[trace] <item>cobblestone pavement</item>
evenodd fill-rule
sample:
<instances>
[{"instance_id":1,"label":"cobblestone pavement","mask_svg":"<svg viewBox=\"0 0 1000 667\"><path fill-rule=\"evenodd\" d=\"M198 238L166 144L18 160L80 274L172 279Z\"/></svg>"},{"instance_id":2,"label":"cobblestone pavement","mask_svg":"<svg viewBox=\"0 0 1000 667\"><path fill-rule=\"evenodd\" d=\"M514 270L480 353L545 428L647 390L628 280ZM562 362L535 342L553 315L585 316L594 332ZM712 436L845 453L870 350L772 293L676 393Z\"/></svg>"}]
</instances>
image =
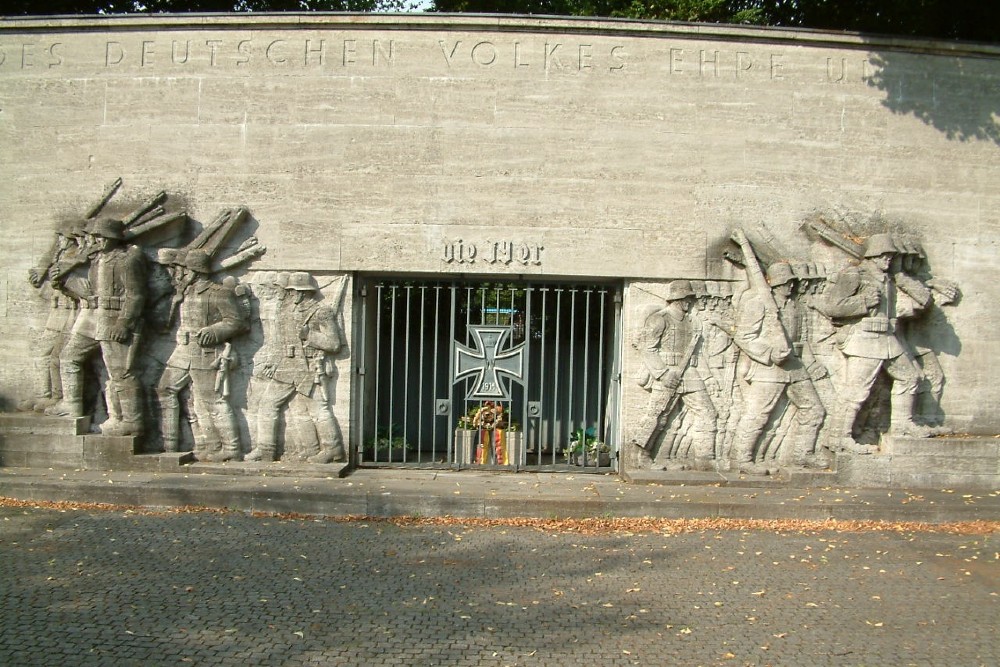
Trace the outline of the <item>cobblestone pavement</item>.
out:
<instances>
[{"instance_id":1,"label":"cobblestone pavement","mask_svg":"<svg viewBox=\"0 0 1000 667\"><path fill-rule=\"evenodd\" d=\"M940 533L707 531L682 534L574 533L517 527L421 526L256 517L234 513L155 514L0 507L0 665L43 665L563 665L944 665L956 667L1000 664L1000 536Z\"/></svg>"}]
</instances>

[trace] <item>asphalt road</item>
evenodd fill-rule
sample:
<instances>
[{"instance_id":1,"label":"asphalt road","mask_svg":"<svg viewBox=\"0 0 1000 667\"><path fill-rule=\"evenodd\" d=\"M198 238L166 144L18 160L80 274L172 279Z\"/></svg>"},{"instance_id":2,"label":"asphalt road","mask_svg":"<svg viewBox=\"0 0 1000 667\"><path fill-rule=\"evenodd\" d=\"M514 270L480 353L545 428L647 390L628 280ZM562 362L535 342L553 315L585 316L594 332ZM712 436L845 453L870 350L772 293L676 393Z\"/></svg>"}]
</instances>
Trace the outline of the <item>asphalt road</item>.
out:
<instances>
[{"instance_id":1,"label":"asphalt road","mask_svg":"<svg viewBox=\"0 0 1000 667\"><path fill-rule=\"evenodd\" d=\"M635 665L939 665L952 667L1000 665L1000 535L881 531L861 532L702 529L678 534L611 532L581 535L560 522L545 530L508 525L485 527L456 523L425 525L256 517L238 513L142 513L0 507L0 665L505 665L572 666Z\"/></svg>"}]
</instances>

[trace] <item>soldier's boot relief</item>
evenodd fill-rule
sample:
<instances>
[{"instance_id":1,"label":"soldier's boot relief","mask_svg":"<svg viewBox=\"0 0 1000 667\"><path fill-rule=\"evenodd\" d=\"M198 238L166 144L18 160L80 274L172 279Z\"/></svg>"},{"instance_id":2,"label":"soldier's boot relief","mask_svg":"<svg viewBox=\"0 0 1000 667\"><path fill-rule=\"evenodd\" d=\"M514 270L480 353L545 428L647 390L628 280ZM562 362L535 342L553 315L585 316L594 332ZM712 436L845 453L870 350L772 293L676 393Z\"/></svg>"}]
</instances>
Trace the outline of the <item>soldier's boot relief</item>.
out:
<instances>
[{"instance_id":1,"label":"soldier's boot relief","mask_svg":"<svg viewBox=\"0 0 1000 667\"><path fill-rule=\"evenodd\" d=\"M111 436L137 436L143 433L142 405L138 393L137 383L128 383L129 386L114 389L120 408L120 418L113 414L109 421L102 425L101 431L102 435ZM109 396L109 403L115 400Z\"/></svg>"},{"instance_id":2,"label":"soldier's boot relief","mask_svg":"<svg viewBox=\"0 0 1000 667\"><path fill-rule=\"evenodd\" d=\"M319 452L307 458L308 463L316 463L323 464L333 462L342 462L346 460L345 452L342 443L337 443L333 445L321 444Z\"/></svg>"},{"instance_id":3,"label":"soldier's boot relief","mask_svg":"<svg viewBox=\"0 0 1000 667\"><path fill-rule=\"evenodd\" d=\"M244 461L259 462L272 462L275 460L276 448L274 444L270 443L259 443L244 457Z\"/></svg>"},{"instance_id":4,"label":"soldier's boot relief","mask_svg":"<svg viewBox=\"0 0 1000 667\"><path fill-rule=\"evenodd\" d=\"M196 455L199 461L214 462L219 462L234 461L240 458L241 452L238 445L230 445L224 444L220 449Z\"/></svg>"},{"instance_id":5,"label":"soldier's boot relief","mask_svg":"<svg viewBox=\"0 0 1000 667\"><path fill-rule=\"evenodd\" d=\"M40 397L34 401L33 410L39 413L43 413L50 407L57 404L61 400L62 396L55 396L55 395L50 397Z\"/></svg>"},{"instance_id":6,"label":"soldier's boot relief","mask_svg":"<svg viewBox=\"0 0 1000 667\"><path fill-rule=\"evenodd\" d=\"M890 407L891 411L890 434L895 435L919 438L930 437L934 431L931 427L918 424L913 421L913 410L916 396L908 394L900 394L891 396Z\"/></svg>"},{"instance_id":7,"label":"soldier's boot relief","mask_svg":"<svg viewBox=\"0 0 1000 667\"><path fill-rule=\"evenodd\" d=\"M35 411L35 407L36 403L40 403L45 398L41 397L34 398L30 398L19 401L16 407L17 411L22 412L28 412Z\"/></svg>"},{"instance_id":8,"label":"soldier's boot relief","mask_svg":"<svg viewBox=\"0 0 1000 667\"><path fill-rule=\"evenodd\" d=\"M63 389L63 398L59 401L45 410L45 414L51 416L66 416L75 418L83 416L82 379L80 373L67 372L62 379Z\"/></svg>"},{"instance_id":9,"label":"soldier's boot relief","mask_svg":"<svg viewBox=\"0 0 1000 667\"><path fill-rule=\"evenodd\" d=\"M796 453L793 459L794 465L811 469L827 469L831 467L833 460L831 453L824 447L817 447L816 452Z\"/></svg>"},{"instance_id":10,"label":"soldier's boot relief","mask_svg":"<svg viewBox=\"0 0 1000 667\"><path fill-rule=\"evenodd\" d=\"M166 418L161 423L162 444L164 452L170 453L179 451L179 426L176 419Z\"/></svg>"},{"instance_id":11,"label":"soldier's boot relief","mask_svg":"<svg viewBox=\"0 0 1000 667\"><path fill-rule=\"evenodd\" d=\"M239 430L235 422L235 417L218 414L213 417L215 417L216 427L223 442L221 449L218 455L220 461L239 461L242 455L242 450L240 442Z\"/></svg>"}]
</instances>

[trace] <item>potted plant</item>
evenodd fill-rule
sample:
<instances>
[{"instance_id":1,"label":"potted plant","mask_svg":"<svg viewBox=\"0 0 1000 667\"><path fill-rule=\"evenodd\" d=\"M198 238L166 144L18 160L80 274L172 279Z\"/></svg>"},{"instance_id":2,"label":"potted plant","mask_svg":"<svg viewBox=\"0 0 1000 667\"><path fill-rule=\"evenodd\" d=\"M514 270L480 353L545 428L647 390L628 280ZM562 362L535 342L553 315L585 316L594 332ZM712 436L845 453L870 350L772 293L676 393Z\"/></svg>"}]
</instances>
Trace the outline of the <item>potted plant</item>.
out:
<instances>
[{"instance_id":1,"label":"potted plant","mask_svg":"<svg viewBox=\"0 0 1000 667\"><path fill-rule=\"evenodd\" d=\"M386 429L377 429L375 437L366 443L366 448L373 453L375 462L401 462L408 458L407 453L413 450L412 446L403 435L396 435L403 430L393 425Z\"/></svg>"},{"instance_id":2,"label":"potted plant","mask_svg":"<svg viewBox=\"0 0 1000 667\"><path fill-rule=\"evenodd\" d=\"M592 427L585 430L579 428L570 434L569 443L563 451L567 462L573 465L603 467L610 466L610 447L602 440L596 438L596 429Z\"/></svg>"}]
</instances>

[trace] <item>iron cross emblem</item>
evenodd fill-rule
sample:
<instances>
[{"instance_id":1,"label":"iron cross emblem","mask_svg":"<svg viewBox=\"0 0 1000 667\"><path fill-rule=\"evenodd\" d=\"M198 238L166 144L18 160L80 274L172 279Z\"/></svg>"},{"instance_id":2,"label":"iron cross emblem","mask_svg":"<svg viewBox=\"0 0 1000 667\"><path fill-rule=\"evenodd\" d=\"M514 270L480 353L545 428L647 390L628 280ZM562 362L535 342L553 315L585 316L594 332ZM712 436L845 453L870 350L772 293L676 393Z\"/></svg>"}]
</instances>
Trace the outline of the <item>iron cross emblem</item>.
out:
<instances>
[{"instance_id":1,"label":"iron cross emblem","mask_svg":"<svg viewBox=\"0 0 1000 667\"><path fill-rule=\"evenodd\" d=\"M509 400L509 393L505 384L501 381L500 373L520 383L523 378L524 344L500 351L511 331L510 327L490 326L471 326L471 331L474 341L474 349L455 341L454 345L455 353L455 369L454 382L466 377L477 375L467 399L474 400Z\"/></svg>"}]
</instances>

